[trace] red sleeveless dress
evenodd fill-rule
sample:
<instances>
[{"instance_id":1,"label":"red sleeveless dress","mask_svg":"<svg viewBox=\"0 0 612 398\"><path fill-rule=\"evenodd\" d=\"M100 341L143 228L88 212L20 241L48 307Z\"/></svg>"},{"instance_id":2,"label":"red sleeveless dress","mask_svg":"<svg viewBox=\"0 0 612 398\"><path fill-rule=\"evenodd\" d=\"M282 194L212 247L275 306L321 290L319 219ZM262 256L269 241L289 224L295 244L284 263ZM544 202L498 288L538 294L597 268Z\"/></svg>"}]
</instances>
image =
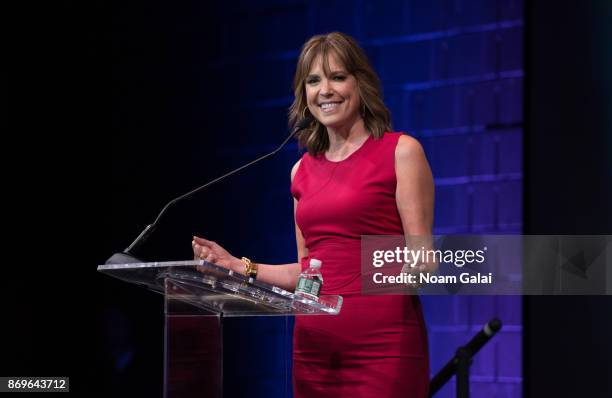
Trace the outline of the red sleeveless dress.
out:
<instances>
[{"instance_id":1,"label":"red sleeveless dress","mask_svg":"<svg viewBox=\"0 0 612 398\"><path fill-rule=\"evenodd\" d=\"M333 162L320 155L315 157L305 154L293 180L291 192L298 202L296 212L296 221L302 232L309 252L308 258L301 259L302 270L307 267L311 257L322 260L323 289L320 294L340 294L345 299L339 316L298 316L295 321L293 365L294 393L295 398L308 397L403 397L425 398L428 394L429 368L427 338L420 302L417 296L400 295L374 296L362 296L360 276L360 235L402 235L403 230L396 204L395 150L401 133L386 133L380 139L368 138L361 147L343 161Z\"/></svg>"}]
</instances>

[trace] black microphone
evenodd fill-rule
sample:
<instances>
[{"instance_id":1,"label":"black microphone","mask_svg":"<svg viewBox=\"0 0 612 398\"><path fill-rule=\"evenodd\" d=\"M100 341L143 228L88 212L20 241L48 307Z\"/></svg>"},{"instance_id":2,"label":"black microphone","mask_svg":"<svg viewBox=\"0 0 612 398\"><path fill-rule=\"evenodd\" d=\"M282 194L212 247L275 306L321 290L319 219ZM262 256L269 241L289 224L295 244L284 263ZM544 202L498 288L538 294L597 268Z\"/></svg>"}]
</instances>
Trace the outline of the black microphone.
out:
<instances>
[{"instance_id":1,"label":"black microphone","mask_svg":"<svg viewBox=\"0 0 612 398\"><path fill-rule=\"evenodd\" d=\"M121 264L139 262L143 261L134 256L134 252L148 239L157 226L160 220L169 207L184 199L185 199L202 190L248 167L273 155L280 151L293 136L310 125L313 119L310 117L306 117L298 122L288 136L275 150L229 172L170 201L164 206L153 223L148 225L128 247L122 252L116 253L107 260L105 264Z\"/></svg>"},{"instance_id":2,"label":"black microphone","mask_svg":"<svg viewBox=\"0 0 612 398\"><path fill-rule=\"evenodd\" d=\"M470 357L475 355L501 328L502 324L500 320L495 318L486 323L483 327L464 347L467 351Z\"/></svg>"}]
</instances>

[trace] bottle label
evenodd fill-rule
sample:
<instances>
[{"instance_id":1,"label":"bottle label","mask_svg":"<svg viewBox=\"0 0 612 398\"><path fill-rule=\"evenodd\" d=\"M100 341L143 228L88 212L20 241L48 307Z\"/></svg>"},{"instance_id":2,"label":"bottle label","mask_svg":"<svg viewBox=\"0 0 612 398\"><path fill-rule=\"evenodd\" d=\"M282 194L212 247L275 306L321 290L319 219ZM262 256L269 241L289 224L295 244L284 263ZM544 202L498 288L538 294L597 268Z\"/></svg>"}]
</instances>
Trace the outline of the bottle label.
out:
<instances>
[{"instance_id":1,"label":"bottle label","mask_svg":"<svg viewBox=\"0 0 612 398\"><path fill-rule=\"evenodd\" d=\"M298 280L297 286L295 290L296 294L302 293L306 295L318 297L321 284L318 278L309 279L309 278L300 277Z\"/></svg>"}]
</instances>

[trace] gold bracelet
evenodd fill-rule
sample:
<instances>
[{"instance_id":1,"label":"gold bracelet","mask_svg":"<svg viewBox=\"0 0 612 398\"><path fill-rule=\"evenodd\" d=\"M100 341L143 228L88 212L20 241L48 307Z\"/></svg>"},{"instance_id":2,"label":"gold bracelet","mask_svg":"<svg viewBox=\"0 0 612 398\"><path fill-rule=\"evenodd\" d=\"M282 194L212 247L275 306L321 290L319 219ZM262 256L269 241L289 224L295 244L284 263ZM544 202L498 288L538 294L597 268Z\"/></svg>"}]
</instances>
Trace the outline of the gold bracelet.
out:
<instances>
[{"instance_id":1,"label":"gold bracelet","mask_svg":"<svg viewBox=\"0 0 612 398\"><path fill-rule=\"evenodd\" d=\"M249 259L245 257L240 258L244 262L245 266L245 275L250 278L256 279L257 275L258 268L258 264L253 262Z\"/></svg>"}]
</instances>

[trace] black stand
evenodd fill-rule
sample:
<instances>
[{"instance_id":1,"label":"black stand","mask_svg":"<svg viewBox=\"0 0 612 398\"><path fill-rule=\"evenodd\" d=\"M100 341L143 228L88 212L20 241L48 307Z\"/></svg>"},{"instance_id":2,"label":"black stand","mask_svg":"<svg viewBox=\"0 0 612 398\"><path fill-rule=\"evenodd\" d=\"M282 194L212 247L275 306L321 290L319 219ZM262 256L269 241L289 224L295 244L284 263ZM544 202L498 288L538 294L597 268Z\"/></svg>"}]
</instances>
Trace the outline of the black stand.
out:
<instances>
[{"instance_id":1,"label":"black stand","mask_svg":"<svg viewBox=\"0 0 612 398\"><path fill-rule=\"evenodd\" d=\"M497 319L493 319L486 324L480 332L476 335L465 345L458 348L455 355L434 377L430 383L430 397L433 397L451 378L455 373L457 377L456 386L456 390L457 398L469 398L469 370L472 363L473 356L500 330L502 325L501 321Z\"/></svg>"}]
</instances>

